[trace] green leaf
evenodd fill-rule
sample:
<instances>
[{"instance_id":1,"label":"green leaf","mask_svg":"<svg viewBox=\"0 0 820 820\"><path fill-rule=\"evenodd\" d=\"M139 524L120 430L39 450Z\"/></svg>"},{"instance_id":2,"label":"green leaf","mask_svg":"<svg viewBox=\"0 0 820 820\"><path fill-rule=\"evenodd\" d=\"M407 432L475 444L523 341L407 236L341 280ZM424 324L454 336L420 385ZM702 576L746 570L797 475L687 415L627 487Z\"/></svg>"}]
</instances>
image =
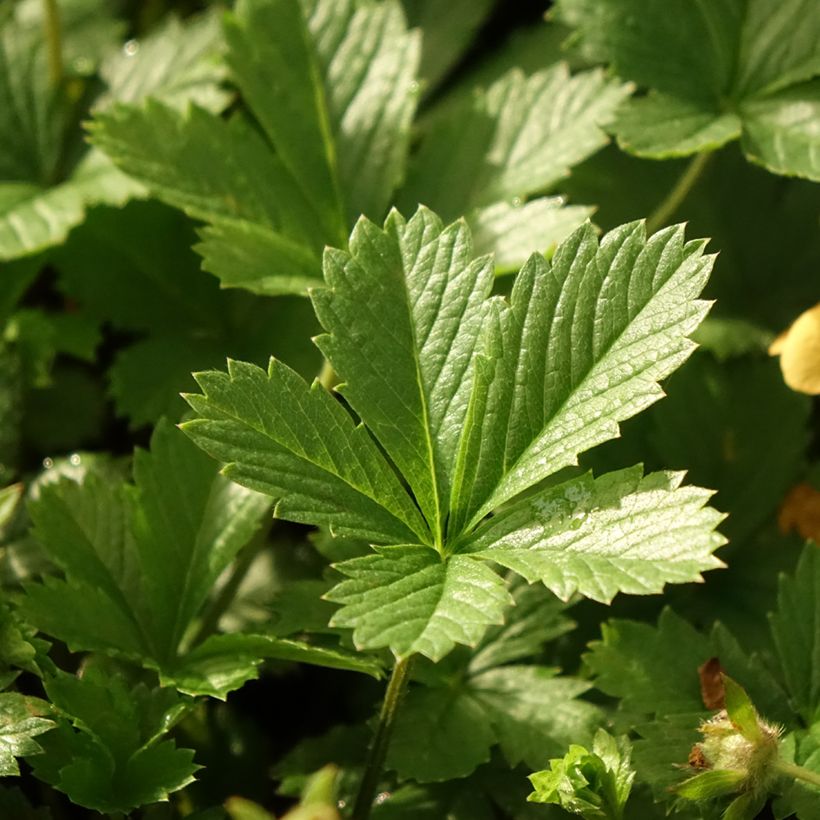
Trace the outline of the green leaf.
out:
<instances>
[{"instance_id":1,"label":"green leaf","mask_svg":"<svg viewBox=\"0 0 820 820\"><path fill-rule=\"evenodd\" d=\"M359 649L375 649L388 646L399 658L418 653L436 661L448 654L456 643L475 646L481 638L488 624L502 623L504 610L512 601L500 577L481 563L467 556L456 555L444 559L433 549L421 546L378 547L375 554L335 564L335 568L349 578L333 588L325 597L343 607L333 615L331 626L354 628L353 640Z\"/></svg>"},{"instance_id":2,"label":"green leaf","mask_svg":"<svg viewBox=\"0 0 820 820\"><path fill-rule=\"evenodd\" d=\"M703 712L698 673L698 667L713 655L708 639L669 609L664 609L656 627L632 621L610 620L602 625L602 640L590 644L590 653L585 656L585 661L596 676L595 685L606 694L621 698L623 709L640 714L670 715Z\"/></svg>"},{"instance_id":3,"label":"green leaf","mask_svg":"<svg viewBox=\"0 0 820 820\"><path fill-rule=\"evenodd\" d=\"M201 418L183 424L184 431L205 450L226 465L223 473L241 484L273 496L277 500L276 515L300 522L327 524L340 533L380 541L405 541L424 537L425 527L416 508L363 426L356 426L348 413L317 381L310 387L293 371L272 358L268 371L240 362L229 362L229 373L209 372L196 375L204 395L187 395L188 401Z\"/></svg>"},{"instance_id":4,"label":"green leaf","mask_svg":"<svg viewBox=\"0 0 820 820\"><path fill-rule=\"evenodd\" d=\"M462 544L461 549L506 567L524 576L531 583L539 580L564 601L577 592L586 597L608 603L618 591L639 595L662 591L664 583L701 580L701 571L722 565L711 553L726 540L713 530L724 516L705 505L711 493L695 487L680 487L683 474L656 473L643 477L640 466L593 479L590 474L532 495L495 515Z\"/></svg>"},{"instance_id":5,"label":"green leaf","mask_svg":"<svg viewBox=\"0 0 820 820\"><path fill-rule=\"evenodd\" d=\"M745 690L729 676L722 675L725 694L726 711L730 720L744 738L754 744L759 744L764 737L759 724L757 713L751 700Z\"/></svg>"},{"instance_id":6,"label":"green leaf","mask_svg":"<svg viewBox=\"0 0 820 820\"><path fill-rule=\"evenodd\" d=\"M490 324L489 356L496 359L481 376L482 388L474 391L475 413L470 413L461 442L464 478L452 504L455 522L475 526L486 513L564 467L577 463L577 454L617 435L617 424L653 403L662 394L657 382L686 360L694 345L686 338L703 318L708 305L696 299L711 268L712 257L702 257L702 242L684 243L680 227L662 230L647 240L641 223L630 223L607 234L599 244L590 226L579 229L557 249L551 265L539 256L533 256L515 280L509 310L498 310L494 341Z\"/></svg>"},{"instance_id":7,"label":"green leaf","mask_svg":"<svg viewBox=\"0 0 820 820\"><path fill-rule=\"evenodd\" d=\"M422 52L419 73L426 85L425 92L431 92L457 63L472 43L475 35L493 9L493 0L457 0L445 6L435 0L402 0L408 19L409 26L422 29Z\"/></svg>"},{"instance_id":8,"label":"green leaf","mask_svg":"<svg viewBox=\"0 0 820 820\"><path fill-rule=\"evenodd\" d=\"M546 755L559 752L573 738L589 739L600 718L597 707L576 698L590 687L582 681L556 676L556 670L538 666L505 666L447 681L441 686L414 686L408 694L397 717L387 764L402 776L423 782L434 782L467 776L479 765L489 760L491 746L499 744L510 767L524 760L531 766L539 765Z\"/></svg>"},{"instance_id":9,"label":"green leaf","mask_svg":"<svg viewBox=\"0 0 820 820\"><path fill-rule=\"evenodd\" d=\"M561 197L539 197L523 204L501 202L473 211L468 217L476 254L493 253L497 271L512 270L518 266L536 249L548 255L577 228L591 216L593 209L583 206L565 206Z\"/></svg>"},{"instance_id":10,"label":"green leaf","mask_svg":"<svg viewBox=\"0 0 820 820\"><path fill-rule=\"evenodd\" d=\"M160 26L138 41L131 41L123 48L109 54L101 65L100 74L107 87L107 91L94 106L98 110L114 101L133 104L142 101L149 96L180 108L190 102L216 113L221 111L230 103L231 95L220 86L225 74L224 68L217 59L221 44L219 14L214 10L182 22L174 15L166 16Z\"/></svg>"},{"instance_id":11,"label":"green leaf","mask_svg":"<svg viewBox=\"0 0 820 820\"><path fill-rule=\"evenodd\" d=\"M723 0L708 4L693 4L678 0L663 8L647 0L606 0L599 4L583 0L562 0L557 4L560 17L576 27L583 50L610 64L620 76L650 89L650 93L625 105L614 126L622 146L636 154L658 158L711 150L738 137L748 158L777 173L820 179L820 160L817 155L817 108L820 96L815 78L820 72L820 13L812 0L789 0L775 5L764 0Z\"/></svg>"},{"instance_id":12,"label":"green leaf","mask_svg":"<svg viewBox=\"0 0 820 820\"><path fill-rule=\"evenodd\" d=\"M474 651L469 663L469 670L474 673L538 655L546 643L572 630L576 625L563 614L568 605L538 585L529 585L517 576L513 576L509 586L515 604L505 615L505 624L489 628Z\"/></svg>"},{"instance_id":13,"label":"green leaf","mask_svg":"<svg viewBox=\"0 0 820 820\"><path fill-rule=\"evenodd\" d=\"M732 770L711 770L696 775L688 779L676 787L676 793L682 797L692 800L707 800L736 792L747 776L747 772Z\"/></svg>"},{"instance_id":14,"label":"green leaf","mask_svg":"<svg viewBox=\"0 0 820 820\"><path fill-rule=\"evenodd\" d=\"M96 204L122 205L130 198L145 196L143 187L120 171L100 152L91 149L67 179L51 188L29 183L0 183L0 262L30 255L63 242L71 229L83 221L87 208Z\"/></svg>"},{"instance_id":15,"label":"green leaf","mask_svg":"<svg viewBox=\"0 0 820 820\"><path fill-rule=\"evenodd\" d=\"M245 633L236 633L211 636L181 658L178 663L162 671L162 685L171 685L183 693L216 697L224 700L229 692L239 688L246 682L258 676L258 667L266 658L364 673L376 678L382 677L382 667L375 660L336 648L310 644L299 641Z\"/></svg>"},{"instance_id":16,"label":"green leaf","mask_svg":"<svg viewBox=\"0 0 820 820\"><path fill-rule=\"evenodd\" d=\"M183 425L192 437L223 464L227 476L277 499L277 515L300 522L330 526L340 533L395 546L339 568L353 578L331 593L331 600L346 604L334 623L355 626L360 647L390 647L399 657L414 651L440 658L457 642L475 645L505 599L490 569L478 569L480 559L513 566L516 551L497 542L530 524L532 498L480 525L486 514L577 460L577 453L617 434L617 424L661 396L657 381L688 357L693 345L687 338L708 308L696 298L711 264L700 241L684 244L680 228L664 230L647 241L640 223L623 226L598 242L591 227L582 227L558 248L552 265L536 253L516 280L510 302L490 295L493 269L485 258L472 259L470 234L463 221L447 227L424 207L408 222L393 211L381 230L363 217L353 232L349 252L328 250L325 256L326 288L313 292L314 306L327 333L316 340L341 380L338 390L349 408L315 384L312 388L274 359L267 373L251 365L230 361L228 373L203 373L197 377L204 394L186 397L200 417ZM705 505L708 491L679 487L681 475L659 473L642 479L638 469L598 479L586 528L568 516L545 520L529 534L532 548L554 533L554 550L518 550L539 569L514 564L530 580L541 578L566 597L576 589L605 601L618 591L657 592L666 581L698 580L700 571L720 565L710 554L723 540L712 531L722 517ZM436 606L464 595L472 610L475 581L494 603L469 617L469 630L437 624ZM413 605L412 622L385 627L401 604ZM383 573L386 585L376 590L367 577ZM625 520L632 522L608 545ZM394 469L414 495L407 495Z\"/></svg>"},{"instance_id":17,"label":"green leaf","mask_svg":"<svg viewBox=\"0 0 820 820\"><path fill-rule=\"evenodd\" d=\"M600 722L601 714L597 707L577 698L591 687L588 682L566 677L556 676L556 670L535 666L518 666L512 665L480 672L471 678L470 687L494 728L503 753L511 767L523 761L530 766L538 766L547 755L564 746L573 739L585 741Z\"/></svg>"},{"instance_id":18,"label":"green leaf","mask_svg":"<svg viewBox=\"0 0 820 820\"><path fill-rule=\"evenodd\" d=\"M518 666L512 665L466 675L461 679L436 687L418 686L411 689L398 716L387 763L402 775L425 783L466 776L480 764L489 760L491 746L499 744L510 767L524 760L531 766L539 765L546 755L559 752L572 738L589 739L601 716L596 707L576 698L590 687L585 682L556 675L556 670L538 666Z\"/></svg>"},{"instance_id":19,"label":"green leaf","mask_svg":"<svg viewBox=\"0 0 820 820\"><path fill-rule=\"evenodd\" d=\"M325 259L325 275L328 287L312 294L317 316L328 333L316 341L344 383L338 389L371 430L407 480L439 544L452 485L452 467L469 398L472 360L494 274L490 258L474 259L469 229L461 222L445 228L436 215L422 208L407 222L393 211L383 231L365 219L359 221L350 239L350 252L327 252Z\"/></svg>"},{"instance_id":20,"label":"green leaf","mask_svg":"<svg viewBox=\"0 0 820 820\"><path fill-rule=\"evenodd\" d=\"M264 293L303 293L318 278L319 262L324 244L345 242L348 224L363 211L381 217L404 171L410 124L415 105L414 75L419 53L418 34L407 31L398 2L358 4L352 1L306 0L302 3L245 1L226 20L227 64L262 133L240 115L225 123L195 106L182 114L154 101L140 108L119 106L98 114L92 126L93 140L122 168L145 183L162 199L209 223L199 248L207 268L229 285Z\"/></svg>"},{"instance_id":21,"label":"green leaf","mask_svg":"<svg viewBox=\"0 0 820 820\"><path fill-rule=\"evenodd\" d=\"M770 616L771 630L792 707L810 725L820 716L820 621L820 556L815 545L809 542L804 549L793 576L780 576L777 609Z\"/></svg>"},{"instance_id":22,"label":"green leaf","mask_svg":"<svg viewBox=\"0 0 820 820\"><path fill-rule=\"evenodd\" d=\"M749 792L738 797L729 805L723 815L722 820L754 820L764 808L766 803L766 796Z\"/></svg>"},{"instance_id":23,"label":"green leaf","mask_svg":"<svg viewBox=\"0 0 820 820\"><path fill-rule=\"evenodd\" d=\"M81 485L67 480L43 488L38 499L30 507L36 534L51 558L66 572L66 580L52 578L30 587L22 605L28 619L42 629L76 648L126 654L162 671L174 668L192 622L201 610L218 576L258 529L271 504L267 498L235 485L216 474L215 465L171 426L161 422L153 436L151 453L137 451L134 467L134 487L89 475Z\"/></svg>"},{"instance_id":24,"label":"green leaf","mask_svg":"<svg viewBox=\"0 0 820 820\"><path fill-rule=\"evenodd\" d=\"M606 144L607 138L602 129L611 119L617 107L629 91L629 87L608 79L598 70L570 77L566 64L562 63L527 77L519 70L513 70L436 122L413 160L401 201L406 206L423 200L446 218L454 218L477 207L542 192L567 175L570 168ZM459 144L459 152L452 152L453 143Z\"/></svg>"},{"instance_id":25,"label":"green leaf","mask_svg":"<svg viewBox=\"0 0 820 820\"><path fill-rule=\"evenodd\" d=\"M98 151L80 152L73 143L78 100L50 85L41 9L31 2L18 4L19 13L4 25L0 34L0 51L9 70L0 83L0 109L8 113L0 124L0 180L0 203L0 260L28 255L63 242L71 228L83 221L87 207L102 203L121 206L127 199L146 195L141 185L128 178ZM121 25L112 20L104 3L81 1L61 3L63 59L69 74L75 69L78 76L91 73L105 51L109 53L100 70L111 87L96 103L103 107L116 97L134 101L150 93L180 105L191 99L201 100L217 112L227 104L229 96L217 86L221 74L218 68L205 66L201 58L214 47L214 16L183 26L174 22L142 41L140 56L131 58L129 49L116 53L110 49ZM89 96L75 77L72 94L82 102Z\"/></svg>"},{"instance_id":26,"label":"green leaf","mask_svg":"<svg viewBox=\"0 0 820 820\"><path fill-rule=\"evenodd\" d=\"M495 735L480 705L468 694L421 687L408 693L397 717L386 764L389 768L397 770L401 775L422 782L436 782L467 776L479 765L489 760L491 748L495 741Z\"/></svg>"},{"instance_id":27,"label":"green leaf","mask_svg":"<svg viewBox=\"0 0 820 820\"><path fill-rule=\"evenodd\" d=\"M773 172L786 175L804 177L816 181L820 180L820 159L817 145L820 141L820 80L816 80L791 87L779 92L759 99L751 99L743 105L744 129L741 141L744 152L750 160Z\"/></svg>"},{"instance_id":28,"label":"green leaf","mask_svg":"<svg viewBox=\"0 0 820 820\"><path fill-rule=\"evenodd\" d=\"M103 812L129 812L139 806L168 799L168 795L193 781L193 774L199 767L192 762L193 751L185 749L177 749L173 741L159 739L179 718L186 708L170 690L157 689L149 690L143 685L129 687L122 677L90 668L81 679L62 673L47 684L48 697L73 726L65 722L48 735L43 755L31 761L36 776L67 794L74 803Z\"/></svg>"},{"instance_id":29,"label":"green leaf","mask_svg":"<svg viewBox=\"0 0 820 820\"><path fill-rule=\"evenodd\" d=\"M589 818L606 818L610 820L620 820L630 793L635 774L630 761L631 747L626 737L616 739L600 728L594 738L592 753L578 745L572 745L568 753L561 759L550 760L550 770L539 771L529 776L535 790L527 799L532 802L558 804L567 811Z\"/></svg>"},{"instance_id":30,"label":"green leaf","mask_svg":"<svg viewBox=\"0 0 820 820\"><path fill-rule=\"evenodd\" d=\"M39 743L32 738L51 730L55 725L54 721L40 716L49 713L46 703L35 698L12 692L0 693L0 776L20 775L20 771L16 758L26 756L39 754L43 751Z\"/></svg>"}]
</instances>

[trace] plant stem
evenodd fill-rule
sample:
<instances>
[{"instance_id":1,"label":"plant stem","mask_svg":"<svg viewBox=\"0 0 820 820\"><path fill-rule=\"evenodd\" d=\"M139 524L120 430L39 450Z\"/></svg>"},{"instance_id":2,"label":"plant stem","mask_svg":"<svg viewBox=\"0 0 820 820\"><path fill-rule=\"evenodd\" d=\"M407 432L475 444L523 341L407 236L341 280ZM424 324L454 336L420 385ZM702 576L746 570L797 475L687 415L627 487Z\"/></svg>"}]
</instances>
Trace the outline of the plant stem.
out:
<instances>
[{"instance_id":1,"label":"plant stem","mask_svg":"<svg viewBox=\"0 0 820 820\"><path fill-rule=\"evenodd\" d=\"M58 88L63 82L62 35L62 28L57 0L43 0L44 8L45 36L46 35L49 76L50 82L53 88Z\"/></svg>"},{"instance_id":2,"label":"plant stem","mask_svg":"<svg viewBox=\"0 0 820 820\"><path fill-rule=\"evenodd\" d=\"M798 765L785 762L779 759L775 765L777 770L784 775L810 783L820 788L820 774L817 773Z\"/></svg>"},{"instance_id":3,"label":"plant stem","mask_svg":"<svg viewBox=\"0 0 820 820\"><path fill-rule=\"evenodd\" d=\"M363 775L353 809L351 820L368 820L386 756L394 725L396 715L407 687L413 656L397 660L387 687L376 730L369 752Z\"/></svg>"},{"instance_id":4,"label":"plant stem","mask_svg":"<svg viewBox=\"0 0 820 820\"><path fill-rule=\"evenodd\" d=\"M688 165L671 190L647 220L647 232L651 234L665 226L686 198L703 172L713 155L713 152L704 152L696 155Z\"/></svg>"}]
</instances>

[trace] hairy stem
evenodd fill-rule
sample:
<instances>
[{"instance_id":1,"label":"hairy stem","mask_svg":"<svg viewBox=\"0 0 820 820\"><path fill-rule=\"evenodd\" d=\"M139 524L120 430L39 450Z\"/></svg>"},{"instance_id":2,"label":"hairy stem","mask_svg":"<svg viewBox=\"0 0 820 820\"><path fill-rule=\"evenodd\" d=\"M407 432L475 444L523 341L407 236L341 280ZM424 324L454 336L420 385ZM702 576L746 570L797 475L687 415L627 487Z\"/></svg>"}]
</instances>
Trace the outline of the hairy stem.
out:
<instances>
[{"instance_id":1,"label":"hairy stem","mask_svg":"<svg viewBox=\"0 0 820 820\"><path fill-rule=\"evenodd\" d=\"M397 660L387 687L376 730L370 749L350 820L368 820L391 738L396 716L409 681L409 673L413 658L413 656Z\"/></svg>"},{"instance_id":2,"label":"hairy stem","mask_svg":"<svg viewBox=\"0 0 820 820\"><path fill-rule=\"evenodd\" d=\"M817 773L798 765L779 760L776 764L777 771L784 775L807 782L820 788L820 774Z\"/></svg>"},{"instance_id":3,"label":"hairy stem","mask_svg":"<svg viewBox=\"0 0 820 820\"><path fill-rule=\"evenodd\" d=\"M62 28L57 0L43 0L44 12L45 35L47 44L47 50L49 77L52 87L57 88L63 83Z\"/></svg>"},{"instance_id":4,"label":"hairy stem","mask_svg":"<svg viewBox=\"0 0 820 820\"><path fill-rule=\"evenodd\" d=\"M696 154L667 195L647 220L647 230L650 234L665 226L686 198L702 174L714 153L712 151Z\"/></svg>"}]
</instances>

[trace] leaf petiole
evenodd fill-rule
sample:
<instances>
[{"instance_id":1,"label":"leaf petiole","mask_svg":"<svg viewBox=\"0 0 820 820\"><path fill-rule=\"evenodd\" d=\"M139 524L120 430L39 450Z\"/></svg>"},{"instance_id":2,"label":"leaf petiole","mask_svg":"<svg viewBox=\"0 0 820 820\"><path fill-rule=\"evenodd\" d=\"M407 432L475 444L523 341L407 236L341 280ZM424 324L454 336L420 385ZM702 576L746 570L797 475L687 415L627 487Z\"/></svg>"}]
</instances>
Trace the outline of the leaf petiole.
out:
<instances>
[{"instance_id":1,"label":"leaf petiole","mask_svg":"<svg viewBox=\"0 0 820 820\"><path fill-rule=\"evenodd\" d=\"M811 784L820 788L820 773L812 771L802 766L779 760L775 765L776 770L782 774Z\"/></svg>"},{"instance_id":2,"label":"leaf petiole","mask_svg":"<svg viewBox=\"0 0 820 820\"><path fill-rule=\"evenodd\" d=\"M388 683L376 730L368 753L368 757L350 820L368 820L392 734L396 716L409 681L409 673L415 656L411 655L397 660Z\"/></svg>"},{"instance_id":3,"label":"leaf petiole","mask_svg":"<svg viewBox=\"0 0 820 820\"><path fill-rule=\"evenodd\" d=\"M714 153L710 151L696 154L667 195L658 206L647 220L646 227L647 231L650 235L667 224L686 198L704 171Z\"/></svg>"},{"instance_id":4,"label":"leaf petiole","mask_svg":"<svg viewBox=\"0 0 820 820\"><path fill-rule=\"evenodd\" d=\"M53 88L58 88L63 82L62 35L62 28L57 0L43 0L45 34L47 45L49 79Z\"/></svg>"}]
</instances>

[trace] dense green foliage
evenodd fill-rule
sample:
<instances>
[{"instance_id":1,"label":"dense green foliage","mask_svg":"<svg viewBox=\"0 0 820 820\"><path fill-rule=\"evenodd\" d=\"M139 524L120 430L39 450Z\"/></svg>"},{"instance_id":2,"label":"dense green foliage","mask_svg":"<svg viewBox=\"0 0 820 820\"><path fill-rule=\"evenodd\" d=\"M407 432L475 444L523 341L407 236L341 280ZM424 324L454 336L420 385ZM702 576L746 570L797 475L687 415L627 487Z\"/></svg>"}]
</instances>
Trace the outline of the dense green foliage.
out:
<instances>
[{"instance_id":1,"label":"dense green foliage","mask_svg":"<svg viewBox=\"0 0 820 820\"><path fill-rule=\"evenodd\" d=\"M481 820L580 817L599 820L820 818L820 431L810 395L820 394L817 270L820 266L820 6L808 0L558 0L529 8L485 0L238 0L234 3L13 0L0 6L0 775L0 816L23 820L125 815L154 820ZM766 348L801 313L800 330L778 340L784 376Z\"/></svg>"}]
</instances>

